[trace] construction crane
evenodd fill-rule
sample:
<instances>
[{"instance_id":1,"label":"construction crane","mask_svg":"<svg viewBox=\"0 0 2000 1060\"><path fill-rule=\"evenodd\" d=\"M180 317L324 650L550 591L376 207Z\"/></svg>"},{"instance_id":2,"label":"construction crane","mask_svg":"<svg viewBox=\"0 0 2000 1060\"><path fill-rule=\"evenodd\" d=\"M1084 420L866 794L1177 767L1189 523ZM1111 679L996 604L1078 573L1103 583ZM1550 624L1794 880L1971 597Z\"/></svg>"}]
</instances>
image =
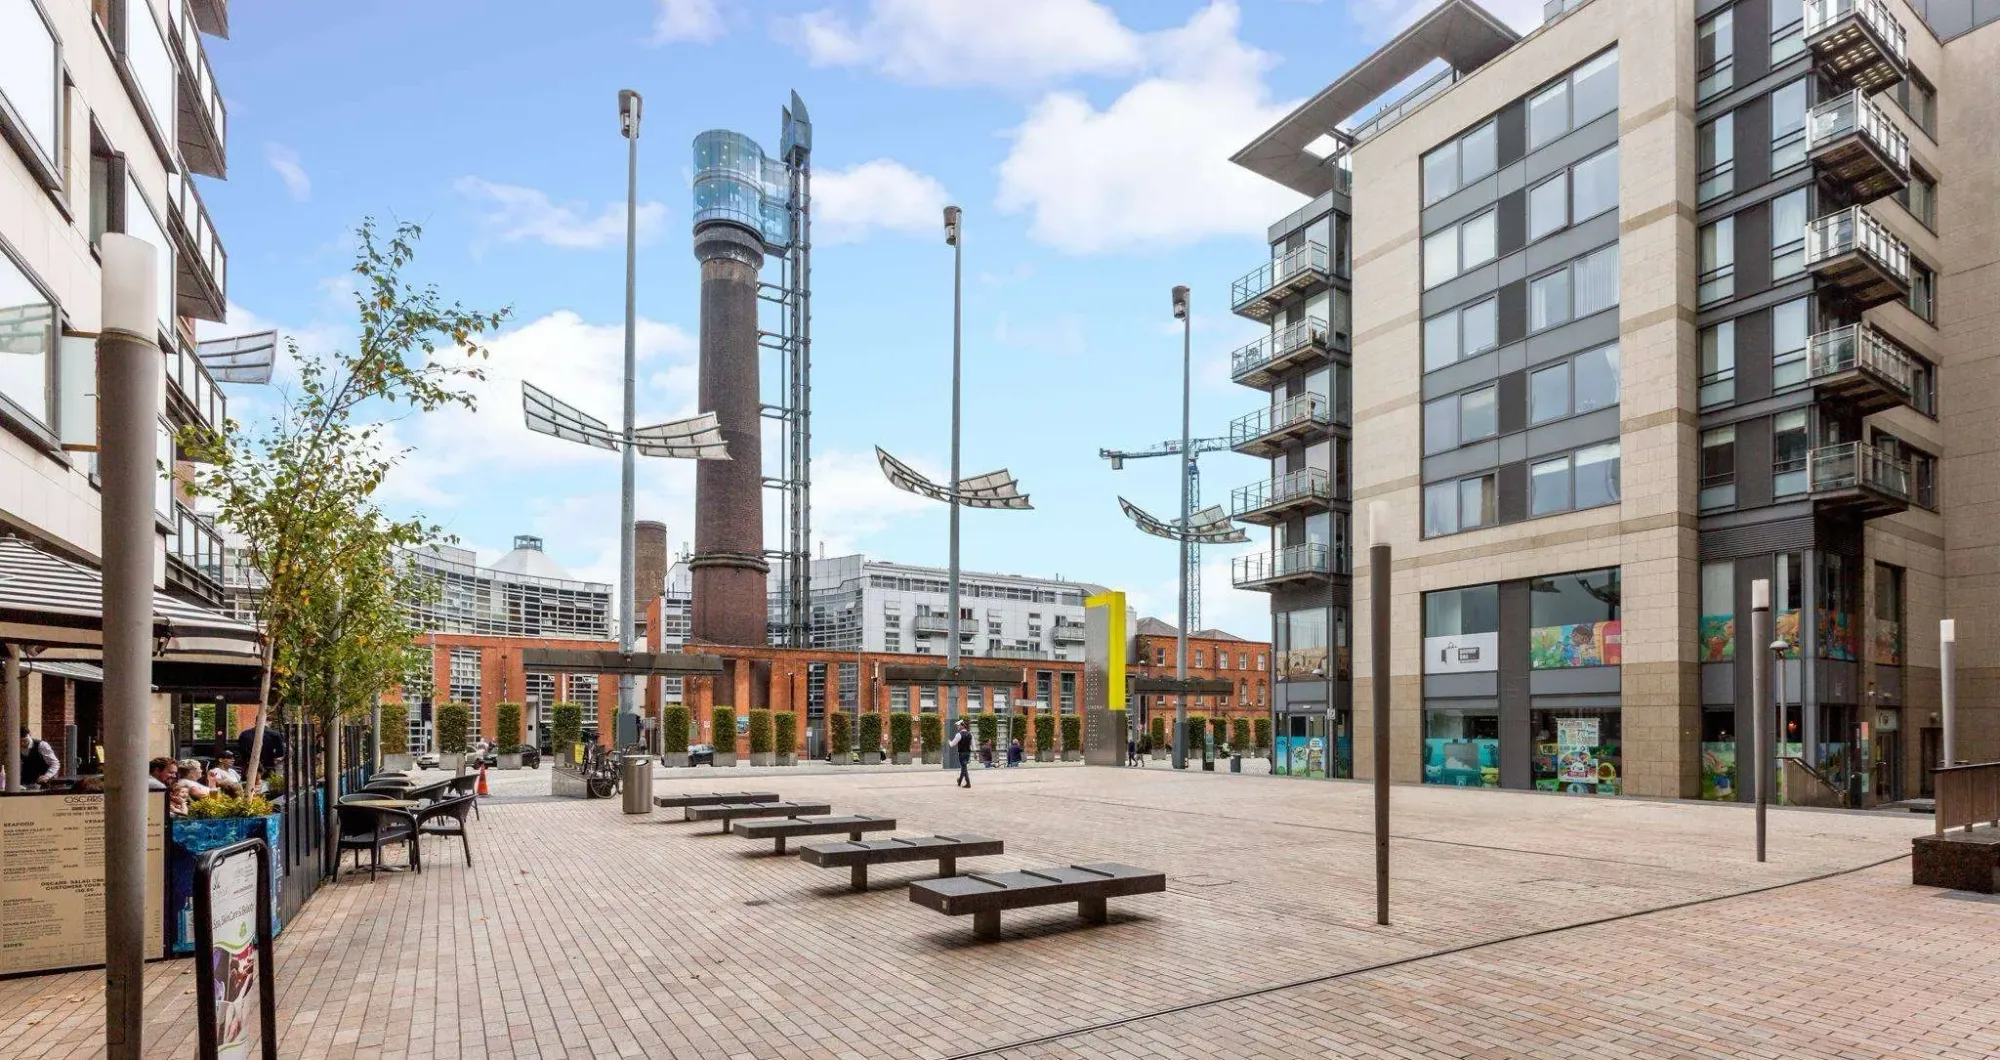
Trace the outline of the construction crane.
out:
<instances>
[{"instance_id":1,"label":"construction crane","mask_svg":"<svg viewBox=\"0 0 2000 1060\"><path fill-rule=\"evenodd\" d=\"M1188 479L1191 511L1200 511L1200 480L1198 460L1202 453L1230 450L1230 440L1226 437L1195 438L1190 442L1191 453L1185 463L1185 473ZM1113 470L1122 470L1125 461L1180 455L1181 441L1174 439L1138 450L1100 449L1100 457L1109 460ZM1200 628L1200 544L1190 544L1188 579L1189 592L1188 631L1191 635Z\"/></svg>"}]
</instances>

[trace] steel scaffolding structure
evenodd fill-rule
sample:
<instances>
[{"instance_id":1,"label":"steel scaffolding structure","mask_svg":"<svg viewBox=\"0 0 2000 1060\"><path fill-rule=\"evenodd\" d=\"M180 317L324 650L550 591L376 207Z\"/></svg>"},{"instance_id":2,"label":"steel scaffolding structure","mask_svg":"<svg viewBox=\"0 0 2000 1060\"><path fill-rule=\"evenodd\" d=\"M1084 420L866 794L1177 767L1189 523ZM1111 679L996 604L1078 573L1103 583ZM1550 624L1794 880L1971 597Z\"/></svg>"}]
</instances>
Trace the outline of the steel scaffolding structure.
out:
<instances>
[{"instance_id":1,"label":"steel scaffolding structure","mask_svg":"<svg viewBox=\"0 0 2000 1060\"><path fill-rule=\"evenodd\" d=\"M783 548L765 548L765 557L779 562L785 575L779 588L779 614L769 629L771 643L806 648L810 637L811 485L810 334L811 266L811 123L802 99L794 90L782 114L781 161L788 178L787 212L790 238L787 245L778 249L778 282L759 284L759 298L776 306L777 330L759 330L759 346L776 353L782 389L778 403L761 403L763 417L782 423L777 473L764 475L764 486L778 493L783 525Z\"/></svg>"}]
</instances>

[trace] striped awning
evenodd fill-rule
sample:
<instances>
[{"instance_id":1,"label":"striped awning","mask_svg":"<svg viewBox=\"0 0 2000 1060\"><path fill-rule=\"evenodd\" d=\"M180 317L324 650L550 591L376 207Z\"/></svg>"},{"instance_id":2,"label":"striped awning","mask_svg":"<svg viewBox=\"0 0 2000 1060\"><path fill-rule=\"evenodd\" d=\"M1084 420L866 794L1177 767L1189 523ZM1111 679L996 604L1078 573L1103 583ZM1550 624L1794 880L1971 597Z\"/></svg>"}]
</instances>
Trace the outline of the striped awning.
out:
<instances>
[{"instance_id":1,"label":"striped awning","mask_svg":"<svg viewBox=\"0 0 2000 1060\"><path fill-rule=\"evenodd\" d=\"M54 662L32 661L24 664L25 669L43 675L97 683L103 683L103 669L96 664L80 662Z\"/></svg>"},{"instance_id":2,"label":"striped awning","mask_svg":"<svg viewBox=\"0 0 2000 1060\"><path fill-rule=\"evenodd\" d=\"M98 570L61 558L16 537L0 537L0 641L35 647L38 661L99 661L102 647L102 577ZM160 661L235 664L255 663L261 659L261 637L256 627L207 608L156 591L153 596L154 658Z\"/></svg>"}]
</instances>

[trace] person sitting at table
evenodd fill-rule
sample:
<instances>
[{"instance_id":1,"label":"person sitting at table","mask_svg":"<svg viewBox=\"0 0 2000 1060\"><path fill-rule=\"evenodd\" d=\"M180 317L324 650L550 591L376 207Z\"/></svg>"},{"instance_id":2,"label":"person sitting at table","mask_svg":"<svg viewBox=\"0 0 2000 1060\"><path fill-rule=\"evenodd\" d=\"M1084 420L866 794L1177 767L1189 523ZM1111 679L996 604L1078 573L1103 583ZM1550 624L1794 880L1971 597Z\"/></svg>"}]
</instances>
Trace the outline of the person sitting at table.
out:
<instances>
[{"instance_id":1,"label":"person sitting at table","mask_svg":"<svg viewBox=\"0 0 2000 1060\"><path fill-rule=\"evenodd\" d=\"M241 784L242 779L234 767L234 753L228 749L224 749L216 756L213 767L207 771L207 784L213 787L232 787Z\"/></svg>"},{"instance_id":2,"label":"person sitting at table","mask_svg":"<svg viewBox=\"0 0 2000 1060\"><path fill-rule=\"evenodd\" d=\"M148 790L170 790L178 779L179 772L177 763L170 757L161 756L150 759L148 766Z\"/></svg>"},{"instance_id":3,"label":"person sitting at table","mask_svg":"<svg viewBox=\"0 0 2000 1060\"><path fill-rule=\"evenodd\" d=\"M178 779L170 790L169 811L173 814L185 816L192 801L214 794L216 790L201 782L203 771L197 760L190 759L180 762ZM175 809L176 802L180 808Z\"/></svg>"}]
</instances>

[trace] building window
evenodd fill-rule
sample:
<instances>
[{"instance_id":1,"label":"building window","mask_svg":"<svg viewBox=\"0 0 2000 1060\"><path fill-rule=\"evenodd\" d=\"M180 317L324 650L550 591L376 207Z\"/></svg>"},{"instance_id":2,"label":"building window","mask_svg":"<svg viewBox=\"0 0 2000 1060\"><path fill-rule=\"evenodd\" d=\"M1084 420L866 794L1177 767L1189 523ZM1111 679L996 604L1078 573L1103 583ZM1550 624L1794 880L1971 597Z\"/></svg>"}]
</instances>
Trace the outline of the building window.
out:
<instances>
[{"instance_id":1,"label":"building window","mask_svg":"<svg viewBox=\"0 0 2000 1060\"><path fill-rule=\"evenodd\" d=\"M1733 113L1726 113L1716 119L1701 126L1698 131L1698 202L1705 203L1734 191L1733 173L1734 169L1733 151L1734 147Z\"/></svg>"},{"instance_id":2,"label":"building window","mask_svg":"<svg viewBox=\"0 0 2000 1060\"><path fill-rule=\"evenodd\" d=\"M1424 734L1423 783L1460 787L1499 787L1500 723L1498 708L1440 707L1427 704L1423 712Z\"/></svg>"},{"instance_id":3,"label":"building window","mask_svg":"<svg viewBox=\"0 0 2000 1060\"><path fill-rule=\"evenodd\" d=\"M1497 251L1496 218L1497 211L1487 211L1464 222L1460 227L1462 238L1460 261L1461 271L1469 270L1494 259Z\"/></svg>"},{"instance_id":4,"label":"building window","mask_svg":"<svg viewBox=\"0 0 2000 1060\"><path fill-rule=\"evenodd\" d=\"M1778 414L1773 419L1773 496L1787 497L1805 493L1808 485L1807 467L1809 447L1807 410L1800 409Z\"/></svg>"},{"instance_id":5,"label":"building window","mask_svg":"<svg viewBox=\"0 0 2000 1060\"><path fill-rule=\"evenodd\" d=\"M1570 414L1570 365L1565 361L1533 372L1529 378L1529 420L1532 425L1564 417Z\"/></svg>"},{"instance_id":6,"label":"building window","mask_svg":"<svg viewBox=\"0 0 2000 1060\"><path fill-rule=\"evenodd\" d=\"M1529 149L1535 149L1547 145L1570 131L1616 109L1618 88L1617 50L1612 49L1578 66L1565 78L1532 97L1529 102L1528 121Z\"/></svg>"},{"instance_id":7,"label":"building window","mask_svg":"<svg viewBox=\"0 0 2000 1060\"><path fill-rule=\"evenodd\" d=\"M1619 259L1619 247L1614 244L1577 260L1574 267L1575 275L1572 285L1575 299L1574 318L1581 318L1618 305Z\"/></svg>"},{"instance_id":8,"label":"building window","mask_svg":"<svg viewBox=\"0 0 2000 1060\"><path fill-rule=\"evenodd\" d=\"M1915 314L1928 323L1935 325L1935 296L1936 274L1931 268L1913 257L1910 262L1911 286L1908 305Z\"/></svg>"},{"instance_id":9,"label":"building window","mask_svg":"<svg viewBox=\"0 0 2000 1060\"><path fill-rule=\"evenodd\" d=\"M1621 462L1620 443L1615 441L1578 450L1575 454L1574 506L1580 510L1616 504L1621 498Z\"/></svg>"},{"instance_id":10,"label":"building window","mask_svg":"<svg viewBox=\"0 0 2000 1060\"><path fill-rule=\"evenodd\" d=\"M48 427L56 426L54 412L58 316L54 299L0 246L0 398L33 421Z\"/></svg>"},{"instance_id":11,"label":"building window","mask_svg":"<svg viewBox=\"0 0 2000 1060\"><path fill-rule=\"evenodd\" d=\"M1530 660L1532 669L1560 669L1620 664L1622 655L1619 623L1621 616L1621 581L1618 567L1532 578L1528 582L1530 606Z\"/></svg>"},{"instance_id":12,"label":"building window","mask_svg":"<svg viewBox=\"0 0 2000 1060\"><path fill-rule=\"evenodd\" d=\"M1530 514L1536 516L1551 514L1567 510L1571 507L1570 478L1570 462L1568 456L1535 464L1531 468L1530 493Z\"/></svg>"},{"instance_id":13,"label":"building window","mask_svg":"<svg viewBox=\"0 0 2000 1060\"><path fill-rule=\"evenodd\" d=\"M1808 300L1799 299L1772 307L1773 389L1781 389L1802 384L1807 380L1809 372L1807 353L1808 341Z\"/></svg>"},{"instance_id":14,"label":"building window","mask_svg":"<svg viewBox=\"0 0 2000 1060\"><path fill-rule=\"evenodd\" d=\"M1464 393L1459 399L1460 421L1459 439L1461 444L1490 437L1497 433L1497 418L1495 406L1496 388L1489 386Z\"/></svg>"},{"instance_id":15,"label":"building window","mask_svg":"<svg viewBox=\"0 0 2000 1060\"><path fill-rule=\"evenodd\" d=\"M175 138L175 80L174 59L153 15L152 5L144 0L127 0L124 17L116 20L123 35L123 45L118 51L138 86L143 111L148 112L154 129L170 144Z\"/></svg>"},{"instance_id":16,"label":"building window","mask_svg":"<svg viewBox=\"0 0 2000 1060\"><path fill-rule=\"evenodd\" d=\"M1775 68L1805 50L1803 31L1804 0L1770 0L1771 52L1771 66Z\"/></svg>"},{"instance_id":17,"label":"building window","mask_svg":"<svg viewBox=\"0 0 2000 1060\"><path fill-rule=\"evenodd\" d=\"M1700 437L1699 490L1699 508L1704 511L1732 508L1736 503L1736 429L1733 425L1703 431Z\"/></svg>"},{"instance_id":18,"label":"building window","mask_svg":"<svg viewBox=\"0 0 2000 1060\"><path fill-rule=\"evenodd\" d=\"M1495 479L1491 474L1461 480L1458 484L1458 517L1460 529L1469 530L1492 525L1497 521Z\"/></svg>"},{"instance_id":19,"label":"building window","mask_svg":"<svg viewBox=\"0 0 2000 1060\"><path fill-rule=\"evenodd\" d=\"M1444 482L1424 486L1423 500L1424 536L1429 537L1448 535L1458 532L1456 483Z\"/></svg>"},{"instance_id":20,"label":"building window","mask_svg":"<svg viewBox=\"0 0 2000 1060\"><path fill-rule=\"evenodd\" d=\"M1937 458L1928 452L1911 448L1910 455L1913 484L1913 500L1919 506L1932 511L1938 510L1937 486Z\"/></svg>"},{"instance_id":21,"label":"building window","mask_svg":"<svg viewBox=\"0 0 2000 1060\"><path fill-rule=\"evenodd\" d=\"M1697 100L1704 101L1733 86L1733 10L1725 9L1699 25L1697 47Z\"/></svg>"},{"instance_id":22,"label":"building window","mask_svg":"<svg viewBox=\"0 0 2000 1060\"><path fill-rule=\"evenodd\" d=\"M1727 321L1702 330L1699 335L1700 381L1699 403L1702 408L1731 403L1735 396L1735 321Z\"/></svg>"},{"instance_id":23,"label":"building window","mask_svg":"<svg viewBox=\"0 0 2000 1060\"><path fill-rule=\"evenodd\" d=\"M1699 232L1698 303L1705 305L1734 295L1734 217L1727 217L1702 227Z\"/></svg>"},{"instance_id":24,"label":"building window","mask_svg":"<svg viewBox=\"0 0 2000 1060\"><path fill-rule=\"evenodd\" d=\"M1576 795L1618 795L1623 791L1621 711L1616 707L1588 708L1533 709L1530 714L1533 743L1538 752L1531 756L1531 778L1536 790Z\"/></svg>"},{"instance_id":25,"label":"building window","mask_svg":"<svg viewBox=\"0 0 2000 1060\"><path fill-rule=\"evenodd\" d=\"M1459 240L1457 228L1453 227L1442 230L1426 237L1423 244L1424 268L1424 284L1426 288L1434 287L1456 276L1459 272L1458 253Z\"/></svg>"},{"instance_id":26,"label":"building window","mask_svg":"<svg viewBox=\"0 0 2000 1060\"><path fill-rule=\"evenodd\" d=\"M1932 419L1937 417L1935 384L1936 378L1936 368L1932 363L1923 357L1912 355L1910 359L1913 365L1912 380L1912 406Z\"/></svg>"},{"instance_id":27,"label":"building window","mask_svg":"<svg viewBox=\"0 0 2000 1060\"><path fill-rule=\"evenodd\" d=\"M1875 566L1873 616L1872 661L1878 665L1899 666L1904 664L1902 631L1903 605L1903 569L1878 562Z\"/></svg>"},{"instance_id":28,"label":"building window","mask_svg":"<svg viewBox=\"0 0 2000 1060\"><path fill-rule=\"evenodd\" d=\"M1193 653L1193 666L1200 669L1204 664L1204 655L1203 651L1199 649L1195 649Z\"/></svg>"},{"instance_id":29,"label":"building window","mask_svg":"<svg viewBox=\"0 0 2000 1060\"><path fill-rule=\"evenodd\" d=\"M1530 99L1528 111L1529 149L1534 149L1546 145L1568 132L1570 127L1569 106L1569 85L1566 79L1553 85Z\"/></svg>"},{"instance_id":30,"label":"building window","mask_svg":"<svg viewBox=\"0 0 2000 1060\"><path fill-rule=\"evenodd\" d=\"M1913 217L1928 228L1935 229L1936 183L1913 169L1910 182L1895 195L1897 199Z\"/></svg>"},{"instance_id":31,"label":"building window","mask_svg":"<svg viewBox=\"0 0 2000 1060\"><path fill-rule=\"evenodd\" d=\"M1807 154L1806 136L1807 86L1803 79L1779 88L1770 94L1771 146L1771 172L1774 176L1805 163Z\"/></svg>"},{"instance_id":32,"label":"building window","mask_svg":"<svg viewBox=\"0 0 2000 1060\"><path fill-rule=\"evenodd\" d=\"M1458 444L1458 420L1456 395L1429 401L1424 407L1424 450L1427 455L1455 448Z\"/></svg>"},{"instance_id":33,"label":"building window","mask_svg":"<svg viewBox=\"0 0 2000 1060\"><path fill-rule=\"evenodd\" d=\"M1574 410L1580 414L1620 403L1621 365L1619 348L1616 343L1580 354L1574 359Z\"/></svg>"},{"instance_id":34,"label":"building window","mask_svg":"<svg viewBox=\"0 0 2000 1060\"><path fill-rule=\"evenodd\" d=\"M1237 656L1237 669L1248 669L1247 653L1239 652Z\"/></svg>"},{"instance_id":35,"label":"building window","mask_svg":"<svg viewBox=\"0 0 2000 1060\"><path fill-rule=\"evenodd\" d=\"M152 207L128 172L123 214L123 232L150 244L161 253L161 267L155 269L156 307L161 335L171 336L175 333L174 319L176 314L172 244L167 241L160 215Z\"/></svg>"},{"instance_id":36,"label":"building window","mask_svg":"<svg viewBox=\"0 0 2000 1060\"><path fill-rule=\"evenodd\" d=\"M1428 154L1423 159L1424 205L1428 206L1446 197L1467 185L1492 173L1497 165L1497 138L1494 123L1488 122Z\"/></svg>"},{"instance_id":37,"label":"building window","mask_svg":"<svg viewBox=\"0 0 2000 1060\"><path fill-rule=\"evenodd\" d=\"M1616 208L1618 204L1619 155L1616 145L1578 163L1571 171L1572 205L1571 213L1572 223L1579 223Z\"/></svg>"},{"instance_id":38,"label":"building window","mask_svg":"<svg viewBox=\"0 0 2000 1060\"><path fill-rule=\"evenodd\" d=\"M1530 331L1538 331L1565 323L1570 319L1570 276L1569 269L1565 268L1530 281Z\"/></svg>"},{"instance_id":39,"label":"building window","mask_svg":"<svg viewBox=\"0 0 2000 1060\"><path fill-rule=\"evenodd\" d=\"M1935 140L1936 98L1935 90L1912 69L1911 75L1898 84L1895 90L1896 101L1913 123L1927 135Z\"/></svg>"},{"instance_id":40,"label":"building window","mask_svg":"<svg viewBox=\"0 0 2000 1060\"><path fill-rule=\"evenodd\" d=\"M1569 173L1565 171L1530 190L1528 198L1528 239L1532 242L1562 229L1568 224L1569 186Z\"/></svg>"},{"instance_id":41,"label":"building window","mask_svg":"<svg viewBox=\"0 0 2000 1060\"><path fill-rule=\"evenodd\" d=\"M1498 586L1489 584L1425 593L1424 598L1425 638L1455 638L1498 633Z\"/></svg>"},{"instance_id":42,"label":"building window","mask_svg":"<svg viewBox=\"0 0 2000 1060\"><path fill-rule=\"evenodd\" d=\"M1497 346L1497 299L1489 298L1462 308L1451 310L1428 319L1424 326L1424 354L1426 371L1433 371Z\"/></svg>"},{"instance_id":43,"label":"building window","mask_svg":"<svg viewBox=\"0 0 2000 1060\"><path fill-rule=\"evenodd\" d=\"M1701 662L1720 662L1732 660L1735 656L1734 597L1734 563L1725 561L1706 563L1701 566L1700 628L1698 649Z\"/></svg>"},{"instance_id":44,"label":"building window","mask_svg":"<svg viewBox=\"0 0 2000 1060\"><path fill-rule=\"evenodd\" d=\"M1804 247L1808 205L1806 189L1801 188L1772 199L1770 210L1772 253L1772 277L1774 282L1779 282L1804 272Z\"/></svg>"},{"instance_id":45,"label":"building window","mask_svg":"<svg viewBox=\"0 0 2000 1060\"><path fill-rule=\"evenodd\" d=\"M63 175L62 112L61 50L57 34L35 0L0 0L0 127L31 147L32 155L26 159L46 186L60 187Z\"/></svg>"}]
</instances>

